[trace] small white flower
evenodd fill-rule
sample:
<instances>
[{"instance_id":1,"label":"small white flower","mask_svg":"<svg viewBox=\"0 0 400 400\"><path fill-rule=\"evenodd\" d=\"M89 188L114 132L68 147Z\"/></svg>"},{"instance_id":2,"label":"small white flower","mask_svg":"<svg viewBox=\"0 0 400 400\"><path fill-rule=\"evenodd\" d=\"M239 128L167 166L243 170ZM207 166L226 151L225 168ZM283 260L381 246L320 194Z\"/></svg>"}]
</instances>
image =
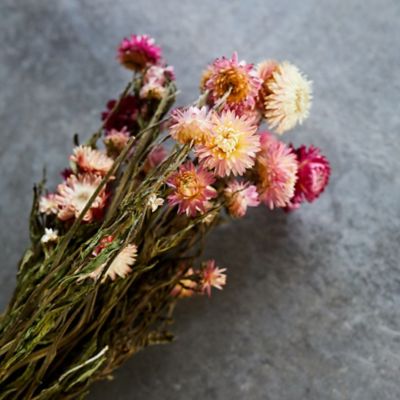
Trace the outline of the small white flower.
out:
<instances>
[{"instance_id":1,"label":"small white flower","mask_svg":"<svg viewBox=\"0 0 400 400\"><path fill-rule=\"evenodd\" d=\"M43 244L47 244L51 242L56 242L58 239L58 231L51 228L45 228L45 233L41 238L41 243Z\"/></svg>"},{"instance_id":2,"label":"small white flower","mask_svg":"<svg viewBox=\"0 0 400 400\"><path fill-rule=\"evenodd\" d=\"M151 207L152 212L155 212L158 208L164 204L164 199L156 196L154 193L150 195L148 199L147 205Z\"/></svg>"}]
</instances>

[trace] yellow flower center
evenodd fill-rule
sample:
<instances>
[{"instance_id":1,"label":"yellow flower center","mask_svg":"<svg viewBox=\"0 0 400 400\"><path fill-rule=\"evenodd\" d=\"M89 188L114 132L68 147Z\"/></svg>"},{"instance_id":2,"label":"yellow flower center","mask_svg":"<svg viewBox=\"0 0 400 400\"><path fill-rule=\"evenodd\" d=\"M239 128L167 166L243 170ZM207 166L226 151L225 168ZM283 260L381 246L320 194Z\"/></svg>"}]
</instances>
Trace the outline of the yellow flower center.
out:
<instances>
[{"instance_id":1,"label":"yellow flower center","mask_svg":"<svg viewBox=\"0 0 400 400\"><path fill-rule=\"evenodd\" d=\"M214 139L215 151L216 149L220 158L224 158L229 155L237 149L238 141L238 136L232 126L222 126L217 128L216 135Z\"/></svg>"},{"instance_id":2,"label":"yellow flower center","mask_svg":"<svg viewBox=\"0 0 400 400\"><path fill-rule=\"evenodd\" d=\"M197 178L192 172L188 171L184 172L180 178L178 186L178 190L181 195L187 198L191 198L196 196L199 192L200 186Z\"/></svg>"},{"instance_id":3,"label":"yellow flower center","mask_svg":"<svg viewBox=\"0 0 400 400\"><path fill-rule=\"evenodd\" d=\"M249 81L246 72L234 67L230 67L220 71L220 72L215 82L215 90L217 97L223 97L230 89L231 91L227 99L227 103L239 103L245 100L248 95L249 91Z\"/></svg>"}]
</instances>

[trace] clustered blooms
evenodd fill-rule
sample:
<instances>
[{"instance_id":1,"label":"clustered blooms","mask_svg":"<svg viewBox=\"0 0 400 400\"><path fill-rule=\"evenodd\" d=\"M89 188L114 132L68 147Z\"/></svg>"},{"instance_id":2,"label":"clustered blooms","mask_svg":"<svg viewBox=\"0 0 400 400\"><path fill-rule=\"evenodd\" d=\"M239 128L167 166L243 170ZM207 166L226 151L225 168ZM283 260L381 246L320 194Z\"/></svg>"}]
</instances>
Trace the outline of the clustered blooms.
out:
<instances>
[{"instance_id":1,"label":"clustered blooms","mask_svg":"<svg viewBox=\"0 0 400 400\"><path fill-rule=\"evenodd\" d=\"M297 149L279 140L269 131L259 131L263 121L278 134L288 131L308 117L311 104L311 82L291 63L266 60L255 66L239 60L235 52L231 58L218 58L206 68L201 77L200 87L203 94L196 105L174 109L163 127L167 128L169 136L180 145L191 150L186 159L152 191L144 196L144 210L149 218L175 209L180 221L201 222L206 230L217 218L222 207L233 218L244 217L249 207L256 207L263 203L270 209L281 208L287 212L296 209L305 201L312 202L323 192L329 181L330 164L318 148L301 146ZM113 196L112 187L107 181L100 191L97 187L106 175L114 179L110 172L116 158L128 144L134 142L157 109L157 105L168 95L168 87L175 79L173 68L167 65L161 56L161 50L149 36L134 35L122 41L118 49L118 58L122 65L134 71L135 88L118 100L109 100L107 110L102 113L105 151L86 145L77 146L70 157L71 167L63 172L64 179L55 192L40 197L39 210L51 223L53 215L62 223L75 220L79 217L87 224L101 221L108 203L108 198ZM184 263L177 268L176 284L170 294L175 297L187 297L197 293L210 295L212 288L222 289L226 282L225 269L217 267L214 260L208 260L198 269ZM102 282L128 277L137 258L139 249L134 243L124 244L108 263L102 263L92 272L81 275L80 280L90 278L96 281L103 275ZM158 142L153 142L141 160L140 173L133 183L149 176L157 176L157 169L169 157L166 148ZM59 240L59 230L47 227L41 240L47 251ZM118 244L117 239L110 235L102 238L92 253L94 261L109 246ZM136 151L134 146L129 154L129 157ZM94 201L87 207L90 198Z\"/></svg>"}]
</instances>

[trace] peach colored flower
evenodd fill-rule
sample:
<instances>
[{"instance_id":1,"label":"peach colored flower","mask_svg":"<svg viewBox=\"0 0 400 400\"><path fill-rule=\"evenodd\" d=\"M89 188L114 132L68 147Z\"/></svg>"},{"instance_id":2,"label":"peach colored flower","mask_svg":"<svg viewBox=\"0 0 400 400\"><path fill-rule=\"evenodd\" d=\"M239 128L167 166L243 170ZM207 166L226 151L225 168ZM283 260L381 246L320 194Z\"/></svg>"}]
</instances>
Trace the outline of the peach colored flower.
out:
<instances>
[{"instance_id":1,"label":"peach colored flower","mask_svg":"<svg viewBox=\"0 0 400 400\"><path fill-rule=\"evenodd\" d=\"M211 185L215 180L214 176L209 172L200 167L196 168L193 163L189 161L179 167L178 171L171 175L167 181L167 185L173 189L172 193L168 196L168 200L170 207L178 205L178 213L181 214L185 213L188 216L194 216L199 212L204 212L209 200L217 196L217 192Z\"/></svg>"},{"instance_id":2,"label":"peach colored flower","mask_svg":"<svg viewBox=\"0 0 400 400\"><path fill-rule=\"evenodd\" d=\"M192 142L199 143L203 143L210 134L212 127L210 114L205 107L199 108L192 106L186 109L175 109L171 114L171 121L169 129L170 134L174 139L183 144Z\"/></svg>"},{"instance_id":3,"label":"peach colored flower","mask_svg":"<svg viewBox=\"0 0 400 400\"><path fill-rule=\"evenodd\" d=\"M208 78L203 84L209 91L210 104L214 104L229 92L225 102L225 110L233 110L240 114L243 109L254 107L258 91L261 85L261 81L257 76L252 64L248 64L244 61L238 61L238 57L235 51L230 59L223 57L215 60L211 66L207 71Z\"/></svg>"},{"instance_id":4,"label":"peach colored flower","mask_svg":"<svg viewBox=\"0 0 400 400\"><path fill-rule=\"evenodd\" d=\"M247 211L247 207L257 207L260 203L258 193L255 186L251 185L247 182L240 182L235 180L235 181L230 182L224 192L225 196L227 200L227 207L230 214L234 217L243 217Z\"/></svg>"},{"instance_id":5,"label":"peach colored flower","mask_svg":"<svg viewBox=\"0 0 400 400\"><path fill-rule=\"evenodd\" d=\"M297 177L298 165L296 157L291 148L278 140L268 133L261 133L261 150L257 156L257 163L256 170L258 174L258 190L260 200L266 204L271 210L275 207L283 207L287 206L294 194L294 190Z\"/></svg>"},{"instance_id":6,"label":"peach colored flower","mask_svg":"<svg viewBox=\"0 0 400 400\"><path fill-rule=\"evenodd\" d=\"M204 265L202 271L202 277L201 288L203 293L207 293L211 297L211 288L213 287L222 290L226 283L226 273L225 275L226 268L218 268L216 265L215 260L208 260Z\"/></svg>"},{"instance_id":7,"label":"peach colored flower","mask_svg":"<svg viewBox=\"0 0 400 400\"><path fill-rule=\"evenodd\" d=\"M195 151L199 159L200 164L209 169L214 170L217 176L223 177L232 174L236 176L241 175L249 168L254 165L256 154L260 148L259 138L256 133L257 127L251 120L243 116L237 116L233 111L225 111L220 116L216 115L213 116L213 126L212 133L203 144L196 146Z\"/></svg>"},{"instance_id":8,"label":"peach colored flower","mask_svg":"<svg viewBox=\"0 0 400 400\"><path fill-rule=\"evenodd\" d=\"M99 185L102 179L100 176L91 174L87 174L83 175L72 175L62 184L58 185L57 192L55 197L59 207L58 218L63 221L78 217L85 207L87 203ZM106 195L104 187L97 196L84 216L83 220L87 222L92 222L96 217L100 215L106 204L107 195Z\"/></svg>"},{"instance_id":9,"label":"peach colored flower","mask_svg":"<svg viewBox=\"0 0 400 400\"><path fill-rule=\"evenodd\" d=\"M106 175L113 165L113 159L112 159L98 150L96 150L88 146L81 145L74 148L73 154L70 156L70 160L76 163L80 171L80 172L98 174L103 176Z\"/></svg>"}]
</instances>

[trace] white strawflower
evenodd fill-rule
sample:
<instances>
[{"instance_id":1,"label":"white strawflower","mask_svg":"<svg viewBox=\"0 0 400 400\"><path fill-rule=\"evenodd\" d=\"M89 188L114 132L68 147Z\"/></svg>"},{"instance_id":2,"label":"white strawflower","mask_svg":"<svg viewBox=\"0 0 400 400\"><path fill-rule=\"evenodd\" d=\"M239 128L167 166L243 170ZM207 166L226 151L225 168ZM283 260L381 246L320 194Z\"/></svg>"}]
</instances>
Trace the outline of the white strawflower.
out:
<instances>
[{"instance_id":1,"label":"white strawflower","mask_svg":"<svg viewBox=\"0 0 400 400\"><path fill-rule=\"evenodd\" d=\"M268 94L265 98L264 107L265 105L265 117L270 127L275 128L277 133L281 134L288 130L292 129L297 123L301 124L309 115L312 97L311 82L301 73L297 67L287 62L283 62L276 67L272 73L272 76L263 84L266 86Z\"/></svg>"},{"instance_id":2,"label":"white strawflower","mask_svg":"<svg viewBox=\"0 0 400 400\"><path fill-rule=\"evenodd\" d=\"M47 244L51 242L57 242L58 238L58 231L51 228L45 228L45 232L43 236L41 238L41 243L43 244Z\"/></svg>"}]
</instances>

